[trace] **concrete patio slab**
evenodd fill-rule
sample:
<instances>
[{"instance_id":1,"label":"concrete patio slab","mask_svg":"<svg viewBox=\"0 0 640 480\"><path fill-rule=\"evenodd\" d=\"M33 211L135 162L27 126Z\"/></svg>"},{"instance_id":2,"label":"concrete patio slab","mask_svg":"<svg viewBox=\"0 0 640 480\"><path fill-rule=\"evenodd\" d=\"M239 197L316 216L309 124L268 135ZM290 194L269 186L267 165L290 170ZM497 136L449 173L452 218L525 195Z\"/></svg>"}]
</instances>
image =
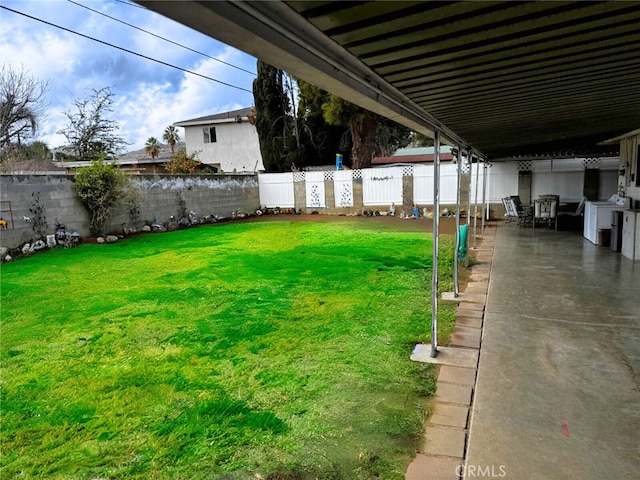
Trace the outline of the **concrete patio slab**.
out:
<instances>
[{"instance_id":1,"label":"concrete patio slab","mask_svg":"<svg viewBox=\"0 0 640 480\"><path fill-rule=\"evenodd\" d=\"M490 271L491 267L490 263L486 262L482 262L484 263L479 263L473 266L473 269L477 271Z\"/></svg>"},{"instance_id":2,"label":"concrete patio slab","mask_svg":"<svg viewBox=\"0 0 640 480\"><path fill-rule=\"evenodd\" d=\"M470 282L477 281L486 280L487 282L490 276L490 272L486 271L475 271L474 269L470 275L469 280Z\"/></svg>"},{"instance_id":3,"label":"concrete patio slab","mask_svg":"<svg viewBox=\"0 0 640 480\"><path fill-rule=\"evenodd\" d=\"M434 405L434 409L428 423L427 430L432 425L448 426L462 429L466 428L469 410L469 406L454 405L435 402Z\"/></svg>"},{"instance_id":4,"label":"concrete patio slab","mask_svg":"<svg viewBox=\"0 0 640 480\"><path fill-rule=\"evenodd\" d=\"M482 315L478 316L460 316L459 314L456 318L456 326L461 326L478 329L482 328L483 319Z\"/></svg>"},{"instance_id":5,"label":"concrete patio slab","mask_svg":"<svg viewBox=\"0 0 640 480\"><path fill-rule=\"evenodd\" d=\"M637 294L640 283L640 269L637 264L608 249L595 246L574 232L537 229L533 236L530 229L502 228L498 231L485 314L482 348L470 422L466 465L493 466L502 478L524 480L579 478L583 480L599 480L605 478L637 478L640 471L640 381L640 305Z\"/></svg>"},{"instance_id":6,"label":"concrete patio slab","mask_svg":"<svg viewBox=\"0 0 640 480\"><path fill-rule=\"evenodd\" d=\"M465 310L484 311L486 305L482 304L465 302L467 303L462 304L458 304L457 311Z\"/></svg>"},{"instance_id":7,"label":"concrete patio slab","mask_svg":"<svg viewBox=\"0 0 640 480\"><path fill-rule=\"evenodd\" d=\"M486 295L480 294L460 292L459 296L455 297L452 292L444 292L441 297L443 301L452 301L470 303L476 303L484 305L486 301Z\"/></svg>"},{"instance_id":8,"label":"concrete patio slab","mask_svg":"<svg viewBox=\"0 0 640 480\"><path fill-rule=\"evenodd\" d=\"M455 366L475 368L478 362L478 351L473 349L437 346L437 355L434 359L431 356L432 349L430 344L417 344L410 357L411 360L424 363L431 363Z\"/></svg>"},{"instance_id":9,"label":"concrete patio slab","mask_svg":"<svg viewBox=\"0 0 640 480\"><path fill-rule=\"evenodd\" d=\"M439 382L437 386L435 397L434 397L437 402L443 402L468 406L470 405L473 390L471 385L464 385L440 382Z\"/></svg>"},{"instance_id":10,"label":"concrete patio slab","mask_svg":"<svg viewBox=\"0 0 640 480\"><path fill-rule=\"evenodd\" d=\"M476 253L493 252L493 246L486 246L483 244L484 245L480 245L476 248L474 249L471 250Z\"/></svg>"},{"instance_id":11,"label":"concrete patio slab","mask_svg":"<svg viewBox=\"0 0 640 480\"><path fill-rule=\"evenodd\" d=\"M466 293L471 293L486 294L488 289L488 281L483 281L485 282L469 282L464 289L465 294Z\"/></svg>"},{"instance_id":12,"label":"concrete patio slab","mask_svg":"<svg viewBox=\"0 0 640 480\"><path fill-rule=\"evenodd\" d=\"M425 454L440 455L463 459L466 435L464 430L453 428L431 426L425 430L424 443L421 452Z\"/></svg>"},{"instance_id":13,"label":"concrete patio slab","mask_svg":"<svg viewBox=\"0 0 640 480\"><path fill-rule=\"evenodd\" d=\"M438 380L438 385L440 382L461 385L465 385L473 387L475 385L476 377L476 368L461 367L446 365L441 365Z\"/></svg>"},{"instance_id":14,"label":"concrete patio slab","mask_svg":"<svg viewBox=\"0 0 640 480\"><path fill-rule=\"evenodd\" d=\"M462 461L460 459L437 457L418 453L415 459L409 466L405 475L405 480L459 480L459 473L461 470Z\"/></svg>"},{"instance_id":15,"label":"concrete patio slab","mask_svg":"<svg viewBox=\"0 0 640 480\"><path fill-rule=\"evenodd\" d=\"M480 348L481 338L481 330L477 329L460 326L456 326L455 332L451 335L450 346L471 348L478 349Z\"/></svg>"},{"instance_id":16,"label":"concrete patio slab","mask_svg":"<svg viewBox=\"0 0 640 480\"><path fill-rule=\"evenodd\" d=\"M460 292L460 296L455 297L452 292L444 292L442 295L442 300L447 301L471 303L481 303L483 306L487 299L487 296L479 293L470 293Z\"/></svg>"}]
</instances>

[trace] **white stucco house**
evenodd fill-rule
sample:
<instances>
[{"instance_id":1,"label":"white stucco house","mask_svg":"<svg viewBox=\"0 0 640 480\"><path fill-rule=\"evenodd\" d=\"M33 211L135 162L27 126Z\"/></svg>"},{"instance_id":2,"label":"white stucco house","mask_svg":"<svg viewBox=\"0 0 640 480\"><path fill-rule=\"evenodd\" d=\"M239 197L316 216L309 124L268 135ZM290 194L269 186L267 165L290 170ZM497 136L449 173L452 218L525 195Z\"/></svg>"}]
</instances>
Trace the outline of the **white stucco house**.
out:
<instances>
[{"instance_id":1,"label":"white stucco house","mask_svg":"<svg viewBox=\"0 0 640 480\"><path fill-rule=\"evenodd\" d=\"M255 126L250 123L248 118L252 108L245 108L238 110L230 111L174 123L174 125L185 129L184 137L187 153L197 152L201 162L215 167L227 173L251 173L265 170L260 151L258 135Z\"/></svg>"}]
</instances>

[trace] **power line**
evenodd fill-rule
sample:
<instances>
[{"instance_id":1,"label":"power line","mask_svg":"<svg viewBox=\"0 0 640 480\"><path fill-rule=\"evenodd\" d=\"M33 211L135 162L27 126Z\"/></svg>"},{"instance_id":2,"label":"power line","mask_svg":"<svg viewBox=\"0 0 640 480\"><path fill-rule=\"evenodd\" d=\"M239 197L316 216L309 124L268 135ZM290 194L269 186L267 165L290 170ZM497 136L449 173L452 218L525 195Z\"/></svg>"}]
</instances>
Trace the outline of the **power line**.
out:
<instances>
[{"instance_id":1,"label":"power line","mask_svg":"<svg viewBox=\"0 0 640 480\"><path fill-rule=\"evenodd\" d=\"M134 3L122 0L114 0L117 2L125 4L132 7L136 7L141 9L148 10L147 8L141 5Z\"/></svg>"},{"instance_id":2,"label":"power line","mask_svg":"<svg viewBox=\"0 0 640 480\"><path fill-rule=\"evenodd\" d=\"M255 73L238 66L232 64L219 59L171 40L124 21L74 1L75 0L66 0L73 4L123 24L157 38L195 53L216 61L249 74L256 77ZM127 2L121 2L129 5L133 5Z\"/></svg>"},{"instance_id":3,"label":"power line","mask_svg":"<svg viewBox=\"0 0 640 480\"><path fill-rule=\"evenodd\" d=\"M199 73L156 59L101 40L72 30L27 14L7 7L3 5L0 5L1 8L37 21L60 29L68 32L103 44L137 56L187 73L192 74L217 83L249 93L253 93L252 91Z\"/></svg>"}]
</instances>

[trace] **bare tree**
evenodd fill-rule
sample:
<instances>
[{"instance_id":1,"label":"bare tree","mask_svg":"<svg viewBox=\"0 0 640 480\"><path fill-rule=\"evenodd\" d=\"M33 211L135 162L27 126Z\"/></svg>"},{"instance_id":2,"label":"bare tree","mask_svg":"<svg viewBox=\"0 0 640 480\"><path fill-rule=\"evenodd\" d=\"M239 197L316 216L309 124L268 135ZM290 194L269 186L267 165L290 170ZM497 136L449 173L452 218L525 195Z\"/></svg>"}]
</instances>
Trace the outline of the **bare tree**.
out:
<instances>
[{"instance_id":1,"label":"bare tree","mask_svg":"<svg viewBox=\"0 0 640 480\"><path fill-rule=\"evenodd\" d=\"M44 116L47 105L45 97L49 87L49 83L38 80L29 74L24 68L14 69L9 65L3 64L0 68L0 147L5 147L14 143L18 144L35 135L39 123Z\"/></svg>"},{"instance_id":2,"label":"bare tree","mask_svg":"<svg viewBox=\"0 0 640 480\"><path fill-rule=\"evenodd\" d=\"M77 112L66 111L65 115L68 120L67 126L59 131L67 140L69 146L73 151L78 160L96 160L102 157L111 158L121 152L127 143L117 133L120 127L116 121L108 119L107 115L113 111L113 94L108 86L98 90L92 89L92 94L87 98L74 101Z\"/></svg>"}]
</instances>

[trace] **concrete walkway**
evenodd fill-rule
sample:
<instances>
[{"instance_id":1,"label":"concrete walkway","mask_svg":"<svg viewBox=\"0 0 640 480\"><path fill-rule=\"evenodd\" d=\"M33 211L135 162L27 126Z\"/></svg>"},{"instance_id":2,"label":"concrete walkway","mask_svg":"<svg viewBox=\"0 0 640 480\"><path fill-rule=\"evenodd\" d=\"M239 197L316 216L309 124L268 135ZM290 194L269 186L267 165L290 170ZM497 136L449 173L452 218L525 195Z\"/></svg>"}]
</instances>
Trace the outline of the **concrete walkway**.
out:
<instances>
[{"instance_id":1,"label":"concrete walkway","mask_svg":"<svg viewBox=\"0 0 640 480\"><path fill-rule=\"evenodd\" d=\"M498 478L524 480L640 478L640 293L640 265L602 247L595 246L576 233L502 225L496 229L491 225L472 254L480 263L473 268L470 281L458 299L456 329L449 348L442 350L435 363L441 363L433 414L427 421L422 448L406 472L406 480L450 480L481 478ZM424 347L418 345L411 358L417 361L433 361Z\"/></svg>"},{"instance_id":2,"label":"concrete walkway","mask_svg":"<svg viewBox=\"0 0 640 480\"><path fill-rule=\"evenodd\" d=\"M500 226L495 237L495 248L485 311L482 342L464 466L465 478L545 479L571 479L590 480L640 478L640 265L604 248L593 245L575 232Z\"/></svg>"},{"instance_id":3,"label":"concrete walkway","mask_svg":"<svg viewBox=\"0 0 640 480\"><path fill-rule=\"evenodd\" d=\"M472 249L471 256L479 263L473 267L468 282L456 298L452 292L445 292L442 296L442 302L452 301L456 303L456 327L447 346L439 346L437 358L431 358L431 346L421 344L416 346L411 356L411 360L440 364L436 393L432 405L432 414L427 420L422 444L413 461L407 468L405 480L458 480L463 469L468 435L469 416L476 380L484 314L494 249L495 225L486 228L483 236L477 239L477 248Z\"/></svg>"}]
</instances>

